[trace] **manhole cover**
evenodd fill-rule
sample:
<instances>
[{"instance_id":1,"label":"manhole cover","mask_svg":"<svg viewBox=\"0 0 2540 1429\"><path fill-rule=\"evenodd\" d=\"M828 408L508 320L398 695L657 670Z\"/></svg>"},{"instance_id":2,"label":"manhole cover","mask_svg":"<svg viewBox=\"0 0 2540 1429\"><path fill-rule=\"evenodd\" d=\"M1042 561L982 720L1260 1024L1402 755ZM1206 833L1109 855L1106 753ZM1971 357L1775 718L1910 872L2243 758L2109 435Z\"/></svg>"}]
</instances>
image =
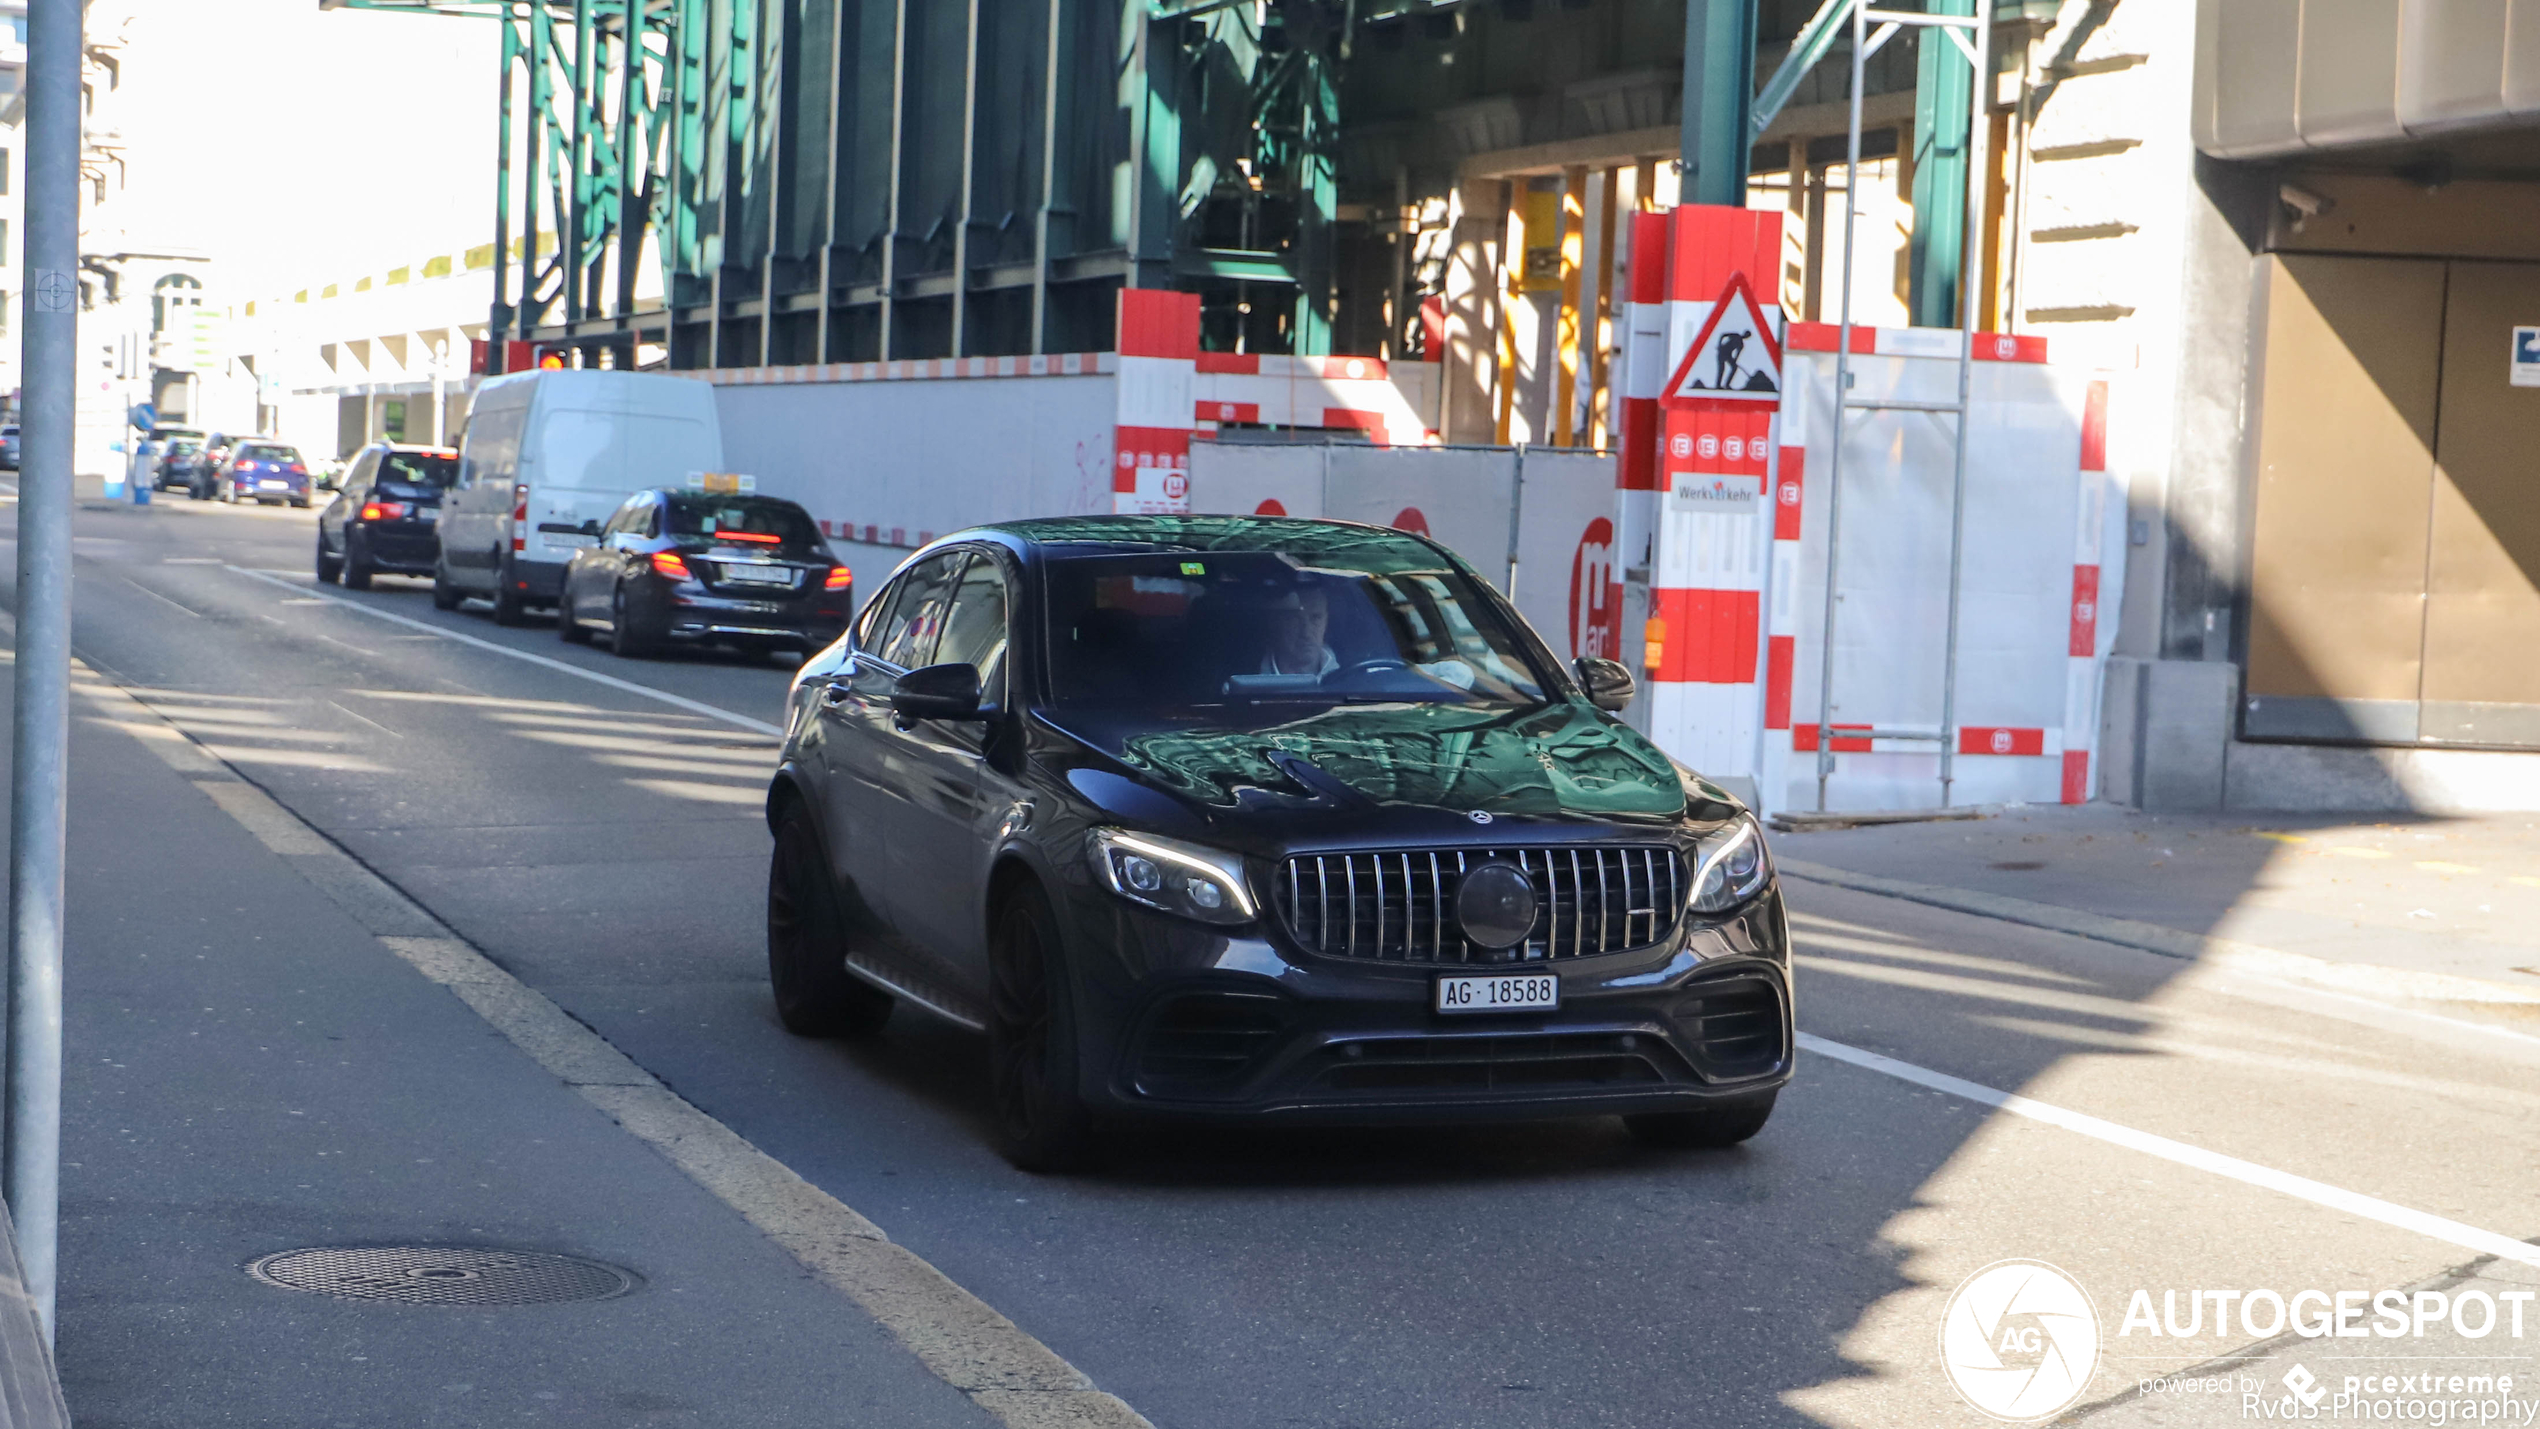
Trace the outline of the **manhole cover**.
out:
<instances>
[{"instance_id":1,"label":"manhole cover","mask_svg":"<svg viewBox=\"0 0 2540 1429\"><path fill-rule=\"evenodd\" d=\"M350 1299L436 1305L526 1305L607 1299L628 1292L639 1282L633 1272L567 1255L466 1247L378 1246L370 1247L324 1247L284 1251L251 1263L248 1273L264 1283L291 1290Z\"/></svg>"}]
</instances>

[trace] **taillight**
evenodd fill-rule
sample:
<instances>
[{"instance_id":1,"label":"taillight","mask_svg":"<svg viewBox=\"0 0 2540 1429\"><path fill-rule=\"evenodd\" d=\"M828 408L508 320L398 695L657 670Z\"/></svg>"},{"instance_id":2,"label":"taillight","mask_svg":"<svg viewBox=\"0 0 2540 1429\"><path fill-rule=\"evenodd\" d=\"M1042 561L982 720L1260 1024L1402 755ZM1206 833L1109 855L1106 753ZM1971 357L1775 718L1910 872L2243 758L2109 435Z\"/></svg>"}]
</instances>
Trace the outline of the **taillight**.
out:
<instances>
[{"instance_id":1,"label":"taillight","mask_svg":"<svg viewBox=\"0 0 2540 1429\"><path fill-rule=\"evenodd\" d=\"M725 531L716 533L714 539L724 542L763 544L781 544L782 536L754 533Z\"/></svg>"},{"instance_id":2,"label":"taillight","mask_svg":"<svg viewBox=\"0 0 2540 1429\"><path fill-rule=\"evenodd\" d=\"M405 518L411 509L405 502L365 502L360 509L358 519L367 522Z\"/></svg>"},{"instance_id":3,"label":"taillight","mask_svg":"<svg viewBox=\"0 0 2540 1429\"><path fill-rule=\"evenodd\" d=\"M685 582L694 579L690 569L678 554L670 552L656 552L650 557L652 565L657 574L675 581Z\"/></svg>"},{"instance_id":4,"label":"taillight","mask_svg":"<svg viewBox=\"0 0 2540 1429\"><path fill-rule=\"evenodd\" d=\"M515 485L515 506L512 513L513 523L511 549L515 552L525 551L527 528L527 499L530 489L524 483Z\"/></svg>"},{"instance_id":5,"label":"taillight","mask_svg":"<svg viewBox=\"0 0 2540 1429\"><path fill-rule=\"evenodd\" d=\"M824 583L824 589L830 591L846 590L852 588L853 578L850 569L843 566L833 566L827 574Z\"/></svg>"},{"instance_id":6,"label":"taillight","mask_svg":"<svg viewBox=\"0 0 2540 1429\"><path fill-rule=\"evenodd\" d=\"M257 469L257 464L250 460L240 460L236 465L236 470L243 471L252 471Z\"/></svg>"},{"instance_id":7,"label":"taillight","mask_svg":"<svg viewBox=\"0 0 2540 1429\"><path fill-rule=\"evenodd\" d=\"M306 467L301 463L295 462L288 465L285 469L289 474L300 475L306 475Z\"/></svg>"}]
</instances>

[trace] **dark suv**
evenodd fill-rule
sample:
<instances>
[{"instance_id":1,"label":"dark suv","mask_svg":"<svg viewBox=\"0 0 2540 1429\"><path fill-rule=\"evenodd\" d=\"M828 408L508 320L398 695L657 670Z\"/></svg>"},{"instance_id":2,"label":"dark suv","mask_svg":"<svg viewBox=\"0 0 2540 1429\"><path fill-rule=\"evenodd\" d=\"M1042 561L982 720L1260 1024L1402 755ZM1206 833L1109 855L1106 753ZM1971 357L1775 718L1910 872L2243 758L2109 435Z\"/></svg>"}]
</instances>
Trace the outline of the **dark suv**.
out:
<instances>
[{"instance_id":1,"label":"dark suv","mask_svg":"<svg viewBox=\"0 0 2540 1429\"><path fill-rule=\"evenodd\" d=\"M332 502L319 514L315 556L316 576L322 583L340 580L348 589L368 589L375 574L386 573L430 577L438 560L438 522L442 498L456 478L459 453L450 449L376 442L356 453Z\"/></svg>"},{"instance_id":2,"label":"dark suv","mask_svg":"<svg viewBox=\"0 0 2540 1429\"><path fill-rule=\"evenodd\" d=\"M1033 1170L1081 1163L1099 1121L1122 1114L1375 1121L1621 1114L1642 1138L1673 1145L1728 1145L1760 1130L1793 1066L1788 925L1761 829L1739 804L1612 717L1633 687L1621 665L1590 658L1565 671L1506 601L1444 548L1397 530L1288 519L1118 517L1025 521L959 533L918 552L794 683L785 750L770 791L769 963L779 1016L799 1034L869 1035L902 999L987 1033L995 1123L1009 1158Z\"/></svg>"}]
</instances>

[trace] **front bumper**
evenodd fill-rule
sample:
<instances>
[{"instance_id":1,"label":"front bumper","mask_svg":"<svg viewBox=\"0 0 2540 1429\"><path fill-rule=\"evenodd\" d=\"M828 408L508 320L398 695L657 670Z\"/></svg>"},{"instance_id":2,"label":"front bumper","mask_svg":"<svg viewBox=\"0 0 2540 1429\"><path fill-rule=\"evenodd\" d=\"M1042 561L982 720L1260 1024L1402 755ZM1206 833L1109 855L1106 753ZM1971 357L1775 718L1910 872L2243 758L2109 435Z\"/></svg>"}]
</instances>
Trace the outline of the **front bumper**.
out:
<instances>
[{"instance_id":1,"label":"front bumper","mask_svg":"<svg viewBox=\"0 0 2540 1429\"><path fill-rule=\"evenodd\" d=\"M1626 952L1505 967L1447 968L1310 955L1283 949L1278 932L1256 928L1237 938L1130 907L1100 890L1084 890L1071 903L1087 1100L1108 1110L1194 1118L1240 1117L1322 1122L1505 1119L1681 1110L1776 1089L1791 1078L1794 1040L1786 921L1776 884L1725 921L1687 921L1662 943ZM1562 1006L1552 1013L1436 1014L1431 1000L1438 972L1551 971L1562 977Z\"/></svg>"}]
</instances>

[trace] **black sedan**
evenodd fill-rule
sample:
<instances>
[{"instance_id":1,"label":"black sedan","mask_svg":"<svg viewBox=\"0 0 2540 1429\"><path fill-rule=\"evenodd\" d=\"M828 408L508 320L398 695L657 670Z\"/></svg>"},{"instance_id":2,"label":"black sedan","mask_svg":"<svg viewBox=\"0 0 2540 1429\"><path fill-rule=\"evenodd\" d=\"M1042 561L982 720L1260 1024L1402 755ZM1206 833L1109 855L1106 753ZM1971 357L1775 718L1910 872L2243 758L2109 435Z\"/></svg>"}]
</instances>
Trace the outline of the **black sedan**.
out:
<instances>
[{"instance_id":1,"label":"black sedan","mask_svg":"<svg viewBox=\"0 0 2540 1429\"><path fill-rule=\"evenodd\" d=\"M557 619L558 634L567 643L586 643L603 631L619 656L643 655L672 644L717 645L805 654L838 639L854 606L849 568L837 563L811 516L790 500L754 495L653 488L630 496L605 524L587 530L592 544L576 551L563 576Z\"/></svg>"},{"instance_id":2,"label":"black sedan","mask_svg":"<svg viewBox=\"0 0 2540 1429\"><path fill-rule=\"evenodd\" d=\"M340 581L347 589L368 589L375 574L386 573L430 577L438 557L437 525L441 499L457 476L458 452L449 449L376 443L356 454L333 501L320 513L316 538L315 571L320 582Z\"/></svg>"},{"instance_id":3,"label":"black sedan","mask_svg":"<svg viewBox=\"0 0 2540 1429\"><path fill-rule=\"evenodd\" d=\"M914 556L866 606L849 637L805 665L792 690L786 745L765 808L775 839L769 894L769 964L779 1017L804 1035L870 1035L902 1000L986 1032L995 1125L1008 1157L1030 1170L1082 1164L1104 1120L1130 1116L1397 1122L1619 1113L1641 1138L1673 1146L1726 1146L1760 1130L1792 1068L1789 933L1759 825L1731 794L1685 770L1614 716L1633 688L1623 667L1598 658L1564 669L1508 603L1452 554L1420 537L1375 527L1267 518L1122 517L1017 522L950 536Z\"/></svg>"}]
</instances>

